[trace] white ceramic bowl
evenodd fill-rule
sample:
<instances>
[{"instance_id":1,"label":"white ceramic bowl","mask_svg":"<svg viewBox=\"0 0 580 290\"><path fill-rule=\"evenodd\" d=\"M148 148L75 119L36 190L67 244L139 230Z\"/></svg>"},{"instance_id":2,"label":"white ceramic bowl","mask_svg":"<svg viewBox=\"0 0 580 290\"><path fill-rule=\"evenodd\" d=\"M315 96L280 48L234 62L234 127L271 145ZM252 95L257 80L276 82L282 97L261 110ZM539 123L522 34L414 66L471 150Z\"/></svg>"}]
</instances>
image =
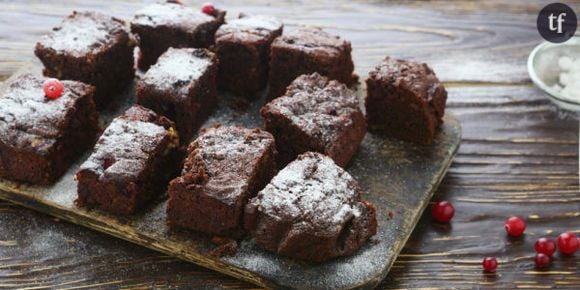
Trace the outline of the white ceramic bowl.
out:
<instances>
[{"instance_id":1,"label":"white ceramic bowl","mask_svg":"<svg viewBox=\"0 0 580 290\"><path fill-rule=\"evenodd\" d=\"M558 59L562 56L568 56L573 58L580 59L580 35L576 34L574 37L563 43L558 44L547 42L542 43L535 47L528 57L527 69L531 79L536 86L545 91L552 102L575 118L580 120L580 101L562 96L559 92L552 89L553 85L558 83L560 69L558 65Z\"/></svg>"}]
</instances>

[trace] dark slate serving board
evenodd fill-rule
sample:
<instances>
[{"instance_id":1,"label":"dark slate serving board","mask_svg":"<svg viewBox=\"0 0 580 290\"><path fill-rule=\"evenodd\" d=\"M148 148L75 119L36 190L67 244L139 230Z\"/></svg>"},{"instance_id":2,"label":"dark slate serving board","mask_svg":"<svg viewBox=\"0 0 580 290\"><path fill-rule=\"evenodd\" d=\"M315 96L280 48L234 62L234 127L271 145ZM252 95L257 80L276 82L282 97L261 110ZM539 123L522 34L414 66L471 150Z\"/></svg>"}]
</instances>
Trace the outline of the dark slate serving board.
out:
<instances>
[{"instance_id":1,"label":"dark slate serving board","mask_svg":"<svg viewBox=\"0 0 580 290\"><path fill-rule=\"evenodd\" d=\"M420 146L409 143L368 134L347 169L359 182L366 191L366 199L376 204L379 223L379 230L376 236L354 256L336 259L322 264L311 264L280 257L261 250L248 238L242 241L235 256L216 258L208 253L216 247L208 236L193 232L170 230L165 223L165 194L152 202L150 206L131 217L123 217L109 214L96 210L79 209L73 204L76 197L76 184L73 177L80 164L88 157L89 151L54 185L47 187L33 186L0 179L0 198L13 202L128 241L248 281L257 285L272 288L327 289L371 288L377 285L387 274L450 165L459 145L461 137L461 126L453 116L447 114L434 144L427 146ZM241 125L248 127L262 127L262 121L258 112L264 101L264 97L250 102L240 97L223 94L220 98L220 106L203 127L211 126L216 123ZM101 120L104 126L114 117L134 102L133 89L131 88L119 98L123 100L115 108L102 113ZM362 100L364 90L359 87L358 92ZM39 68L26 68L33 71Z\"/></svg>"}]
</instances>

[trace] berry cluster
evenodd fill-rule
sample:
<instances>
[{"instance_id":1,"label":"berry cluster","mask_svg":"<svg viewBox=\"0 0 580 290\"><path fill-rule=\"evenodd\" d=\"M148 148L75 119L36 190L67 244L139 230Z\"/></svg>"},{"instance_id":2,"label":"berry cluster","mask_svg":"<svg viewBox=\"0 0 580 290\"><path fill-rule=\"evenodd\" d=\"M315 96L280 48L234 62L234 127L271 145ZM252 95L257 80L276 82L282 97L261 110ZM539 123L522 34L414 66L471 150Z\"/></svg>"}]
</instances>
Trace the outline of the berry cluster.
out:
<instances>
[{"instance_id":1,"label":"berry cluster","mask_svg":"<svg viewBox=\"0 0 580 290\"><path fill-rule=\"evenodd\" d=\"M559 235L557 239L557 244L550 238L543 237L537 240L534 246L536 253L534 261L537 268L547 268L551 263L552 255L556 252L556 248L559 248L561 254L566 255L572 255L580 248L580 240L573 232L566 232ZM434 220L440 223L447 223L454 217L455 210L452 204L447 201L440 201L435 203L432 209L432 216ZM505 221L504 227L508 235L515 238L522 236L526 228L526 222L521 218L516 216L512 216ZM483 269L487 272L495 272L499 263L495 257L486 257L482 263Z\"/></svg>"}]
</instances>

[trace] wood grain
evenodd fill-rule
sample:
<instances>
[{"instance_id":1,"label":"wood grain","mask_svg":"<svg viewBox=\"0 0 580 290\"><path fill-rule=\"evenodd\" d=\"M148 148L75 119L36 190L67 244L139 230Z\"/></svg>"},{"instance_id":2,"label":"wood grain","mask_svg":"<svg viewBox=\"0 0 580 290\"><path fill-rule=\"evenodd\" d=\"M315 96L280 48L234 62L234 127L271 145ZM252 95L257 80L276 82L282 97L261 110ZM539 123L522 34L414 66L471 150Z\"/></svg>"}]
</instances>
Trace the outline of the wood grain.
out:
<instances>
[{"instance_id":1,"label":"wood grain","mask_svg":"<svg viewBox=\"0 0 580 290\"><path fill-rule=\"evenodd\" d=\"M450 92L448 107L461 120L464 138L457 158L439 189L436 199L452 200L456 208L456 216L449 227L432 224L429 214L425 214L387 278L379 287L386 289L415 288L541 288L580 289L580 255L564 258L557 255L551 268L546 271L536 271L533 266L533 243L538 236L555 237L564 230L580 231L580 189L578 177L578 121L563 119L541 92L530 84L524 65L528 52L542 40L535 29L535 19L539 10L550 1L399 1L395 2L373 1L311 1L238 1L227 5L230 11L254 11L278 16L290 26L305 24L321 25L352 40L357 70L363 78L370 67L386 54L428 61L447 84ZM111 287L144 288L152 287L251 288L251 285L83 229L6 203L0 203L0 282L0 288L49 287ZM31 51L35 40L74 8L104 9L102 3L94 0L81 2L65 1L1 1L0 7L0 76L5 77L33 58ZM504 236L503 221L511 214L523 215L529 221L526 236L520 240L511 240ZM119 16L128 15L142 2L107 1L107 10ZM487 255L498 257L502 263L496 275L481 273L480 262ZM61 253L50 251L62 244L71 243L70 252ZM565 1L579 14L580 1Z\"/></svg>"},{"instance_id":2,"label":"wood grain","mask_svg":"<svg viewBox=\"0 0 580 290\"><path fill-rule=\"evenodd\" d=\"M169 228L166 223L167 194L162 195L148 203L147 207L131 216L114 215L95 209L79 208L73 203L77 196L77 186L74 175L88 156L82 157L52 186L36 186L0 179L0 198L128 241L264 287L300 289L332 289L373 288L385 278L389 270L451 164L459 146L461 137L461 128L458 121L448 113L431 146L422 146L367 134L346 169L361 185L365 192L364 199L373 203L377 211L378 230L376 235L354 255L318 264L306 263L271 254L259 249L250 238L239 241L235 255L231 256L217 257L211 253L217 248L208 235ZM264 127L258 112L266 101L265 90L261 97L249 103L242 114L237 107L232 108L229 104L238 99L230 94L220 94L218 108L201 127L210 127L216 124L243 126L247 128ZM125 94L114 97L122 101L120 106L100 112L100 123L105 125L135 103L134 88ZM11 82L23 73L41 74L41 66L27 66L6 80ZM364 90L361 85L358 92L362 101Z\"/></svg>"}]
</instances>

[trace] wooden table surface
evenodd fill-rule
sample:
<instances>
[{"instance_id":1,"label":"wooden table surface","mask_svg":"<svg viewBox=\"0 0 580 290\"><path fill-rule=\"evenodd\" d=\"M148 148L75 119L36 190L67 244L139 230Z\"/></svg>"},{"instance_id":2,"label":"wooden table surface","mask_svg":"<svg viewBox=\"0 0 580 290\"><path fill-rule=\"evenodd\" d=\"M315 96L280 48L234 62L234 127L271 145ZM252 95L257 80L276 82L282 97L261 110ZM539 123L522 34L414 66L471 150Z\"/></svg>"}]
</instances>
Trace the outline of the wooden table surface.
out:
<instances>
[{"instance_id":1,"label":"wooden table surface","mask_svg":"<svg viewBox=\"0 0 580 290\"><path fill-rule=\"evenodd\" d=\"M434 224L426 211L390 273L378 288L559 288L580 289L580 252L571 257L556 256L548 270L535 270L533 260L533 243L541 236L555 237L566 229L580 234L579 146L579 122L561 115L551 104L544 94L531 84L525 66L527 56L533 47L542 41L535 27L537 12L551 1L419 1L415 2L353 1L289 1L215 1L232 16L242 11L278 16L289 30L301 24L321 26L352 41L357 72L364 78L371 67L386 55L423 61L432 66L449 91L448 110L459 118L463 127L463 138L460 151L434 199L450 200L456 208L455 219L448 225ZM148 288L152 287L193 288L253 288L250 284L175 259L5 202L0 202L0 288ZM25 63L34 60L33 49L35 41L74 9L104 10L118 17L127 18L138 8L144 5L143 1L52 1L0 1L0 78L4 79ZM502 222L511 215L526 217L528 226L524 238L512 239L506 237ZM486 256L496 256L501 264L495 275L481 272L481 261ZM580 1L565 1L580 14ZM63 244L69 245L67 252L54 251ZM190 6L200 2L184 1Z\"/></svg>"}]
</instances>

